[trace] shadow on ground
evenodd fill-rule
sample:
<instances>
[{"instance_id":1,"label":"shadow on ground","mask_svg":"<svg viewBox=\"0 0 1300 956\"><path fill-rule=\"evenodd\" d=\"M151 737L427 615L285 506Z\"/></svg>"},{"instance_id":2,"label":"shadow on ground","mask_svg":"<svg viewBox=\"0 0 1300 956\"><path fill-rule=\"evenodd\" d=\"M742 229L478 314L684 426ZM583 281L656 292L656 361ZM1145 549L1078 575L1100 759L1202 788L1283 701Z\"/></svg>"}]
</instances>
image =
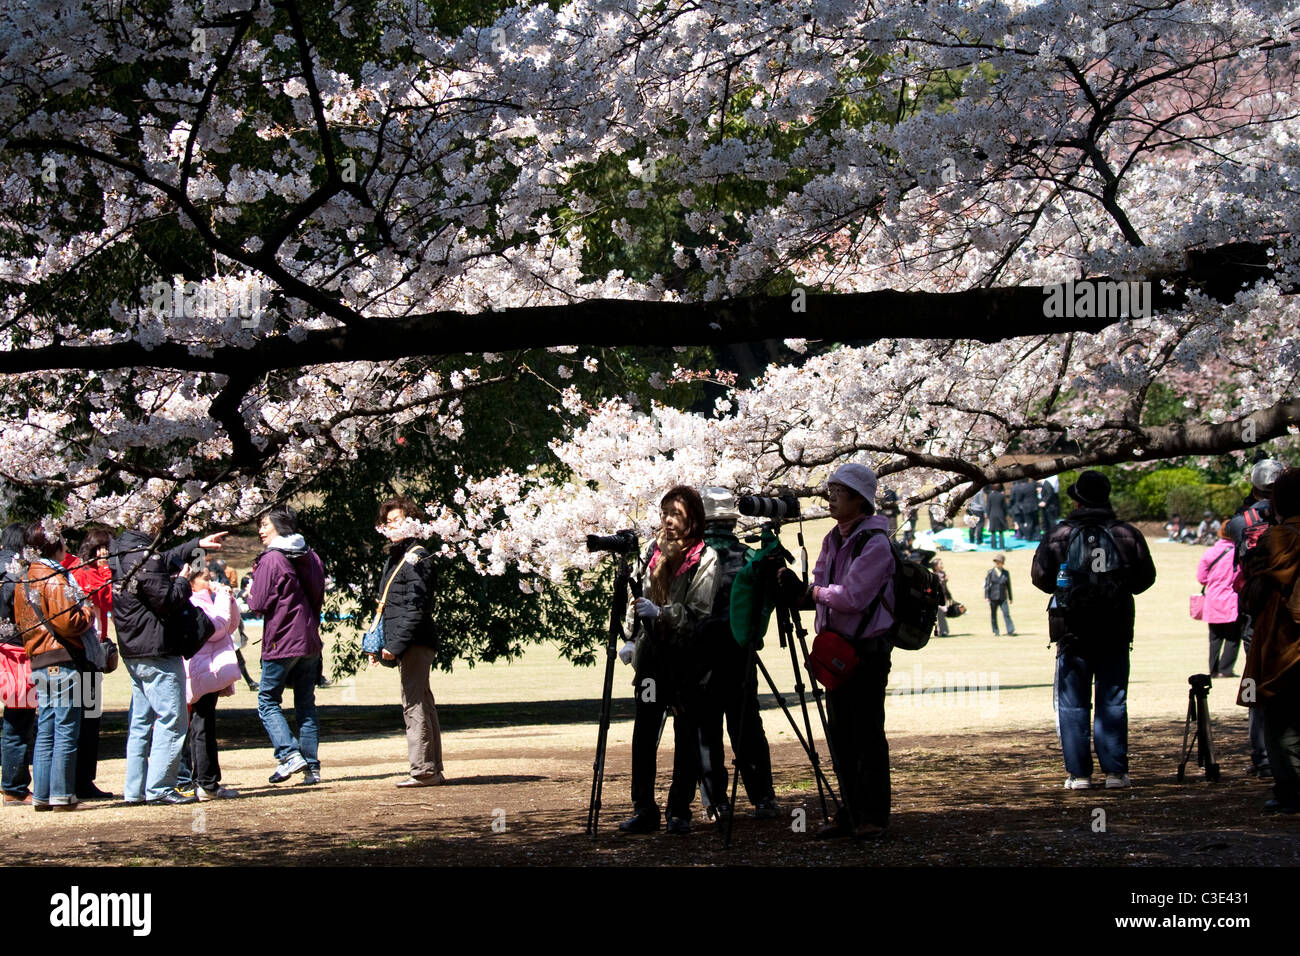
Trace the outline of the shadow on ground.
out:
<instances>
[{"instance_id":1,"label":"shadow on ground","mask_svg":"<svg viewBox=\"0 0 1300 956\"><path fill-rule=\"evenodd\" d=\"M584 834L591 783L590 753L562 749L529 752L540 770L535 773L484 773L456 780L454 786L398 790L362 765L317 788L258 788L247 799L190 807L127 811L100 804L76 816L80 840L70 842L67 830L32 829L0 848L0 862L152 865L598 865L1200 866L1300 865L1300 819L1269 814L1263 808L1269 787L1243 774L1248 761L1227 725L1218 728L1223 779L1209 784L1192 763L1187 783L1175 781L1183 723L1168 720L1131 727L1134 788L1126 790L1065 791L1058 742L1050 731L903 737L891 742L893 810L889 834L876 843L820 842L811 837L823 814L809 763L797 743L783 739L772 746L781 819L760 821L750 817L742 794L730 849L723 847L719 829L697 819L690 835L621 836L616 823L628 813L628 746L610 748L598 836ZM667 789L667 752L661 754L660 790Z\"/></svg>"}]
</instances>

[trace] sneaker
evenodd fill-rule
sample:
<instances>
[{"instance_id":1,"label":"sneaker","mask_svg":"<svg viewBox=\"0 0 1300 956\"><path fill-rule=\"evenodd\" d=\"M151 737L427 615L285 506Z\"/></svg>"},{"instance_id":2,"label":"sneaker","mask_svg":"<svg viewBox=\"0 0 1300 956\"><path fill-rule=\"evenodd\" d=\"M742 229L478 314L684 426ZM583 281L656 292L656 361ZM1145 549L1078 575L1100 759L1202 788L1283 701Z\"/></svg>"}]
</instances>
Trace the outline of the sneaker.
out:
<instances>
[{"instance_id":1,"label":"sneaker","mask_svg":"<svg viewBox=\"0 0 1300 956\"><path fill-rule=\"evenodd\" d=\"M774 819L780 817L780 811L773 797L755 803L753 811L753 816L758 819Z\"/></svg>"},{"instance_id":2,"label":"sneaker","mask_svg":"<svg viewBox=\"0 0 1300 956\"><path fill-rule=\"evenodd\" d=\"M689 834L691 829L689 819L682 817L676 817L668 816L667 823L665 829L666 833L672 835L684 835Z\"/></svg>"},{"instance_id":3,"label":"sneaker","mask_svg":"<svg viewBox=\"0 0 1300 956\"><path fill-rule=\"evenodd\" d=\"M1074 790L1085 790L1093 788L1090 778L1070 776L1066 780L1064 785L1065 789Z\"/></svg>"},{"instance_id":4,"label":"sneaker","mask_svg":"<svg viewBox=\"0 0 1300 956\"><path fill-rule=\"evenodd\" d=\"M33 803L33 797L31 793L21 794L5 792L3 796L3 806L31 806Z\"/></svg>"},{"instance_id":5,"label":"sneaker","mask_svg":"<svg viewBox=\"0 0 1300 956\"><path fill-rule=\"evenodd\" d=\"M710 806L705 809L706 818L711 821L715 822L731 812L729 803L725 801L714 806Z\"/></svg>"},{"instance_id":6,"label":"sneaker","mask_svg":"<svg viewBox=\"0 0 1300 956\"><path fill-rule=\"evenodd\" d=\"M214 790L208 790L200 786L196 788L197 797L200 802L204 802L216 800L237 798L240 794L236 790L219 785Z\"/></svg>"},{"instance_id":7,"label":"sneaker","mask_svg":"<svg viewBox=\"0 0 1300 956\"><path fill-rule=\"evenodd\" d=\"M618 826L619 832L634 834L642 834L654 832L660 829L660 815L657 809L641 811L626 820L622 821Z\"/></svg>"},{"instance_id":8,"label":"sneaker","mask_svg":"<svg viewBox=\"0 0 1300 956\"><path fill-rule=\"evenodd\" d=\"M1265 810L1272 812L1279 812L1289 814L1294 814L1300 811L1300 805L1292 801L1283 801L1276 798L1270 798L1264 805Z\"/></svg>"},{"instance_id":9,"label":"sneaker","mask_svg":"<svg viewBox=\"0 0 1300 956\"><path fill-rule=\"evenodd\" d=\"M286 760L278 765L275 771L269 778L270 783L279 783L289 779L293 774L308 770L308 764L300 753L294 753Z\"/></svg>"},{"instance_id":10,"label":"sneaker","mask_svg":"<svg viewBox=\"0 0 1300 956\"><path fill-rule=\"evenodd\" d=\"M1128 774L1107 774L1105 785L1105 789L1121 789L1128 788L1132 785Z\"/></svg>"},{"instance_id":11,"label":"sneaker","mask_svg":"<svg viewBox=\"0 0 1300 956\"><path fill-rule=\"evenodd\" d=\"M304 774L302 780L299 781L297 785L317 785L322 781L319 772L309 769Z\"/></svg>"},{"instance_id":12,"label":"sneaker","mask_svg":"<svg viewBox=\"0 0 1300 956\"><path fill-rule=\"evenodd\" d=\"M188 786L178 786L174 788L175 792L186 798L193 798L197 799L196 789L196 785L192 784Z\"/></svg>"},{"instance_id":13,"label":"sneaker","mask_svg":"<svg viewBox=\"0 0 1300 956\"><path fill-rule=\"evenodd\" d=\"M199 801L192 791L187 794L177 789L173 789L165 793L163 796L145 801L146 805L154 806L161 805L178 805L191 804Z\"/></svg>"},{"instance_id":14,"label":"sneaker","mask_svg":"<svg viewBox=\"0 0 1300 956\"><path fill-rule=\"evenodd\" d=\"M395 786L401 788L408 788L438 786L446 783L446 779L442 772L438 771L431 774L426 774L419 776L409 776L400 781L396 782Z\"/></svg>"}]
</instances>

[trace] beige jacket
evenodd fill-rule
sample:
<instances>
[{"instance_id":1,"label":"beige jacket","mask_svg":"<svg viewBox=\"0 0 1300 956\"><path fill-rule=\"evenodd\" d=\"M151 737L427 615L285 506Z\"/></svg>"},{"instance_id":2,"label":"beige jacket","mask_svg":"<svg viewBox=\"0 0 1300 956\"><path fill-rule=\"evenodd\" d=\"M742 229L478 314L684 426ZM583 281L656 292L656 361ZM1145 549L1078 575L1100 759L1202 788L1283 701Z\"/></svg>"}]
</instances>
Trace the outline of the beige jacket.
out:
<instances>
[{"instance_id":1,"label":"beige jacket","mask_svg":"<svg viewBox=\"0 0 1300 956\"><path fill-rule=\"evenodd\" d=\"M631 637L636 626L636 634L632 665L635 673L654 668L654 659L664 644L694 640L697 626L711 614L718 585L719 562L716 551L704 544L697 560L684 562L670 585L670 601L661 607L660 617L652 622L638 622L635 617L635 600L630 600L624 623L625 634ZM642 593L649 597L650 587L649 561L656 546L652 543L643 555Z\"/></svg>"}]
</instances>

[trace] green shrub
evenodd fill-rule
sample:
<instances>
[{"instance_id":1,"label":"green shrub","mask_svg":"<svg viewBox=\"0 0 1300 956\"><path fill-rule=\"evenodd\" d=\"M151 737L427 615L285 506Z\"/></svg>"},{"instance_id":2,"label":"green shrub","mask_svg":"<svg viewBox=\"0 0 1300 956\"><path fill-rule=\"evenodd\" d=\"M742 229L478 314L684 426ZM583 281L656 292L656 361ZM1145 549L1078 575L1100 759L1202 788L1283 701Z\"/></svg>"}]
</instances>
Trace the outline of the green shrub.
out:
<instances>
[{"instance_id":1,"label":"green shrub","mask_svg":"<svg viewBox=\"0 0 1300 956\"><path fill-rule=\"evenodd\" d=\"M1111 504L1117 518L1122 521L1134 521L1141 519L1141 506L1137 498L1132 495L1121 492L1111 494Z\"/></svg>"},{"instance_id":2,"label":"green shrub","mask_svg":"<svg viewBox=\"0 0 1300 956\"><path fill-rule=\"evenodd\" d=\"M1165 468L1145 474L1134 487L1133 494L1140 510L1139 517L1150 520L1163 520L1168 517L1167 509L1167 499L1170 491L1179 486L1190 485L1200 486L1201 482L1200 474L1191 468Z\"/></svg>"},{"instance_id":3,"label":"green shrub","mask_svg":"<svg viewBox=\"0 0 1300 956\"><path fill-rule=\"evenodd\" d=\"M1234 514L1241 505L1250 489L1249 482L1227 485L1207 484L1207 501L1204 508L1212 511L1217 519L1223 520Z\"/></svg>"},{"instance_id":4,"label":"green shrub","mask_svg":"<svg viewBox=\"0 0 1300 956\"><path fill-rule=\"evenodd\" d=\"M1166 495L1166 508L1169 515L1177 514L1181 515L1185 523L1197 523L1207 507L1210 486L1202 484L1175 485Z\"/></svg>"}]
</instances>

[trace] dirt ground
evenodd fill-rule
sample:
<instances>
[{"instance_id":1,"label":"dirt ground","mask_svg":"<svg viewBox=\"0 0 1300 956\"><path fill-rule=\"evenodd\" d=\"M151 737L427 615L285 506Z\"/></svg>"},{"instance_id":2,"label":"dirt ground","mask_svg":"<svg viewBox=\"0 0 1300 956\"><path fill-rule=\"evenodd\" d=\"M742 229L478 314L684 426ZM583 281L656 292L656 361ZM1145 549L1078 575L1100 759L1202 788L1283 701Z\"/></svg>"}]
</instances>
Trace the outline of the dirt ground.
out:
<instances>
[{"instance_id":1,"label":"dirt ground","mask_svg":"<svg viewBox=\"0 0 1300 956\"><path fill-rule=\"evenodd\" d=\"M731 848L724 849L719 831L696 816L694 832L684 837L619 835L615 823L628 813L630 747L612 735L599 834L594 840L584 834L592 774L593 733L589 724L565 724L566 713L554 711L548 724L501 726L491 714L445 708L449 785L414 791L392 787L404 771L401 733L372 736L361 729L370 723L392 723L392 710L365 707L350 715L325 707L322 721L329 742L322 785L266 784L272 760L253 711L233 710L224 715L228 744L222 759L226 782L241 789L241 799L180 807L126 807L117 802L89 803L74 814L40 814L8 807L3 813L0 865L444 865L856 865L1245 865L1300 864L1300 820L1265 813L1266 786L1242 773L1248 761L1240 747L1222 748L1223 780L1210 785L1192 764L1187 783L1175 782L1183 721L1132 726L1135 787L1127 791L1065 792L1058 744L1050 728L1008 737L1002 732L894 737L892 741L894 808L889 837L870 846L813 841L810 834L822 817L808 758L788 733L772 744L781 820L752 820L742 793ZM112 750L124 735L111 719L104 742ZM769 734L784 722L779 711L764 712ZM113 772L100 777L121 791Z\"/></svg>"},{"instance_id":2,"label":"dirt ground","mask_svg":"<svg viewBox=\"0 0 1300 956\"><path fill-rule=\"evenodd\" d=\"M1300 819L1265 813L1266 784L1248 777L1244 710L1233 705L1236 681L1216 679L1210 700L1222 780L1209 784L1192 762L1187 783L1176 782L1187 703L1187 675L1206 670L1204 625L1187 618L1186 603L1202 549L1152 542L1160 580L1139 602L1130 685L1130 752L1134 787L1126 791L1067 791L1051 706L1052 651L1046 643L1045 597L1028 586L1029 551L1012 551L1007 562L1015 583L1017 636L993 638L979 594L988 553L945 554L954 592L972 611L954 622L954 635L915 653L896 652L887 705L894 811L888 837L869 846L815 841L822 808L809 762L771 694L763 694L763 719L772 751L781 820L754 821L742 793L730 850L696 810L694 831L686 837L619 835L615 824L629 813L630 672L619 665L599 835L585 836L602 669L575 669L544 646L530 649L521 661L434 674L449 784L415 791L393 787L407 769L395 673L379 667L318 692L322 732L323 783L317 787L267 784L274 762L250 692L242 686L218 708L224 782L243 794L236 800L177 807L127 807L118 802L88 803L73 814L35 814L28 808L0 809L0 865L575 865L762 865L1251 866L1300 864ZM120 796L124 777L126 678L121 672L109 677L98 783ZM783 693L793 702L791 663L772 632L763 657ZM661 802L671 760L671 733L659 753ZM829 756L817 730L819 757L833 784Z\"/></svg>"}]
</instances>

